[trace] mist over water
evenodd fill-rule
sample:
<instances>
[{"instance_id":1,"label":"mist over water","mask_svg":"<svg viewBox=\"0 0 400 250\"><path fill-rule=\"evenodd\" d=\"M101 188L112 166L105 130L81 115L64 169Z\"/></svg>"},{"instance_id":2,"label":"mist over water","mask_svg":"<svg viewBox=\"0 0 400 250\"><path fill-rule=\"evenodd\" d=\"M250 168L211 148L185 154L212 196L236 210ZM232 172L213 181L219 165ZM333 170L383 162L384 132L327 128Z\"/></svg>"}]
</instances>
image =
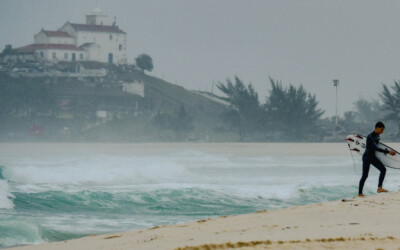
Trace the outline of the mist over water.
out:
<instances>
[{"instance_id":1,"label":"mist over water","mask_svg":"<svg viewBox=\"0 0 400 250\"><path fill-rule=\"evenodd\" d=\"M355 174L353 161L344 144L319 144L317 150L305 152L308 144L219 144L136 144L132 145L114 144L20 144L17 151L13 145L2 145L0 169L0 246L6 246L62 240L98 233L106 233L147 228L163 224L177 224L204 218L235 214L249 213L266 209L274 209L351 197L357 193L359 176ZM385 186L392 191L399 190L400 175L394 170L388 170ZM377 181L377 172L372 168L365 187L366 193L374 193ZM360 173L360 161L356 159L356 165Z\"/></svg>"}]
</instances>

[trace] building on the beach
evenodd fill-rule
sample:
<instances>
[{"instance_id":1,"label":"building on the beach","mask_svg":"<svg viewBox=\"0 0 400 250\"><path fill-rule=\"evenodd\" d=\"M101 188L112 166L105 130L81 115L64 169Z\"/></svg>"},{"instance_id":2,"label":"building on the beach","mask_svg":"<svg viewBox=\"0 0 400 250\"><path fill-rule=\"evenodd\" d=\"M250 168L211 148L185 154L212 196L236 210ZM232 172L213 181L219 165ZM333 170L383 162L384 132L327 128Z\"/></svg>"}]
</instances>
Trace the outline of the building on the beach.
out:
<instances>
[{"instance_id":1,"label":"building on the beach","mask_svg":"<svg viewBox=\"0 0 400 250\"><path fill-rule=\"evenodd\" d=\"M9 50L2 56L6 59L26 61L29 60L40 60L57 62L58 61L94 61L119 65L127 63L126 50L126 33L117 26L115 18L112 24L107 25L108 16L97 7L92 13L86 15L86 24L70 23L68 20L58 31L52 31L43 29L34 36L34 43L29 45L14 49Z\"/></svg>"}]
</instances>

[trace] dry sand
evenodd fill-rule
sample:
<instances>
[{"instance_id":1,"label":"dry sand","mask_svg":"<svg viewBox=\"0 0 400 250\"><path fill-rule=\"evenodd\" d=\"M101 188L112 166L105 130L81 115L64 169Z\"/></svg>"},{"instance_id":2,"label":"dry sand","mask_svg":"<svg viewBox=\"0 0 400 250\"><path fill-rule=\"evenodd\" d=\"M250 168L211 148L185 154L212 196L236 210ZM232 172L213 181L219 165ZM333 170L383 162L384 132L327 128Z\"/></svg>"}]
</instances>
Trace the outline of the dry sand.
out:
<instances>
[{"instance_id":1,"label":"dry sand","mask_svg":"<svg viewBox=\"0 0 400 250\"><path fill-rule=\"evenodd\" d=\"M161 249L228 249L232 248L249 249L383 249L400 249L400 193L387 193L361 198L356 198L303 206L297 206L279 210L257 212L252 214L233 216L225 216L193 222L181 225L166 225L144 230L93 236L67 241L13 248L26 250L33 249L55 249L59 250L68 249Z\"/></svg>"}]
</instances>

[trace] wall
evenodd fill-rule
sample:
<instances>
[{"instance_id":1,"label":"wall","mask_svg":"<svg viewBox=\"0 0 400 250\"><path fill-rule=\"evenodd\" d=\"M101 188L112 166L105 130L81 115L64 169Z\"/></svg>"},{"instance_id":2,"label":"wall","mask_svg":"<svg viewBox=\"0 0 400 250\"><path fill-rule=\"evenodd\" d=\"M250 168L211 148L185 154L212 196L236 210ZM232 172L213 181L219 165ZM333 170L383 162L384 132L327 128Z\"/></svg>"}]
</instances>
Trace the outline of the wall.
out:
<instances>
[{"instance_id":1,"label":"wall","mask_svg":"<svg viewBox=\"0 0 400 250\"><path fill-rule=\"evenodd\" d=\"M59 31L63 31L66 32L73 37L76 38L76 32L75 30L69 22L65 23L59 30ZM77 45L77 41L75 39L75 45Z\"/></svg>"},{"instance_id":2,"label":"wall","mask_svg":"<svg viewBox=\"0 0 400 250\"><path fill-rule=\"evenodd\" d=\"M145 90L143 82L133 81L135 82L129 83L123 83L122 91L128 92L129 93L138 95L142 97L145 97Z\"/></svg>"},{"instance_id":3,"label":"wall","mask_svg":"<svg viewBox=\"0 0 400 250\"><path fill-rule=\"evenodd\" d=\"M37 60L37 55L35 54L13 54L9 55L6 55L1 58L0 59L3 62L7 62L9 61L14 62L18 60L19 61L25 62L28 61L33 61Z\"/></svg>"},{"instance_id":4,"label":"wall","mask_svg":"<svg viewBox=\"0 0 400 250\"><path fill-rule=\"evenodd\" d=\"M72 53L75 53L76 57L75 56L76 61L82 61L87 60L87 53L84 51L67 50L55 49L40 49L35 51L35 52L40 60L57 61L72 61ZM65 52L66 53L68 54L68 58L66 60L64 57ZM56 58L53 58L53 53L56 53ZM80 59L80 54L82 54L84 59ZM43 52L43 57L41 56L41 52Z\"/></svg>"},{"instance_id":5,"label":"wall","mask_svg":"<svg viewBox=\"0 0 400 250\"><path fill-rule=\"evenodd\" d=\"M46 34L42 31L39 32L39 33L34 36L34 43L37 44L41 44L48 43L48 38Z\"/></svg>"},{"instance_id":6,"label":"wall","mask_svg":"<svg viewBox=\"0 0 400 250\"><path fill-rule=\"evenodd\" d=\"M49 37L49 43L56 44L75 44L74 38L72 37Z\"/></svg>"},{"instance_id":7,"label":"wall","mask_svg":"<svg viewBox=\"0 0 400 250\"><path fill-rule=\"evenodd\" d=\"M85 43L96 43L100 48L97 55L90 55L91 60L99 61L104 63L108 63L109 52L113 54L113 64L127 64L126 53L126 34L118 33L95 32L83 31L77 31L77 47ZM121 45L121 50L119 50L119 45Z\"/></svg>"},{"instance_id":8,"label":"wall","mask_svg":"<svg viewBox=\"0 0 400 250\"><path fill-rule=\"evenodd\" d=\"M109 20L107 15L103 14L94 14L90 15L86 15L86 24L95 25L109 25Z\"/></svg>"}]
</instances>

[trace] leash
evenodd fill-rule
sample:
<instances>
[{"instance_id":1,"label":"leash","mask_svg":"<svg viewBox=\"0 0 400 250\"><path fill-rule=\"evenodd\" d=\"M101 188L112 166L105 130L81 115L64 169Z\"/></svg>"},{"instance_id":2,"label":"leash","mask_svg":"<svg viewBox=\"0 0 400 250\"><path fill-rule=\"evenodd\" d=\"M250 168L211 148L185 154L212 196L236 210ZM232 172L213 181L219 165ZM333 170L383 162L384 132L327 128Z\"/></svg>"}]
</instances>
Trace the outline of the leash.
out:
<instances>
[{"instance_id":1,"label":"leash","mask_svg":"<svg viewBox=\"0 0 400 250\"><path fill-rule=\"evenodd\" d=\"M350 153L353 161L354 172L355 170L356 175L362 175L362 172L360 173L357 172L357 170L354 157L351 148L350 150L350 146L348 143Z\"/></svg>"}]
</instances>

